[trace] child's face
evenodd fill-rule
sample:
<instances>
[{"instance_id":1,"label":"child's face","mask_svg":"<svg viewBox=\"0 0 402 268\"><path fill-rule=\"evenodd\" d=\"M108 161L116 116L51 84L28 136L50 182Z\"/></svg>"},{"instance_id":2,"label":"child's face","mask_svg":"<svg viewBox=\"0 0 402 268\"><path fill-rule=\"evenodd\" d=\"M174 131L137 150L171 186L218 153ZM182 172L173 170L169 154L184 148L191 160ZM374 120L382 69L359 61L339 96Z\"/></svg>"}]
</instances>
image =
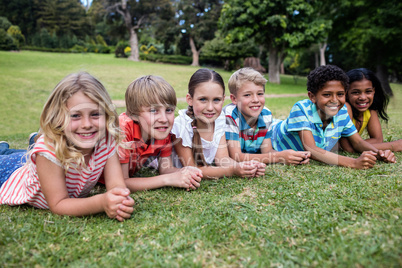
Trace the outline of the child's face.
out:
<instances>
[{"instance_id":1,"label":"child's face","mask_svg":"<svg viewBox=\"0 0 402 268\"><path fill-rule=\"evenodd\" d=\"M345 89L340 81L327 81L323 88L319 90L316 94L311 93L313 92L308 92L309 97L312 102L316 104L318 113L319 113L320 117L323 122L331 118L337 114L340 109L344 106L345 102Z\"/></svg>"},{"instance_id":2,"label":"child's face","mask_svg":"<svg viewBox=\"0 0 402 268\"><path fill-rule=\"evenodd\" d=\"M194 93L192 98L190 94L187 94L186 99L188 104L193 107L194 115L199 121L205 124L213 124L218 117L221 113L223 105L224 99L224 95L223 88L219 84L212 82L206 82L200 84L195 88Z\"/></svg>"},{"instance_id":3,"label":"child's face","mask_svg":"<svg viewBox=\"0 0 402 268\"><path fill-rule=\"evenodd\" d=\"M239 88L236 95L232 94L230 96L232 103L236 105L243 115L248 123L250 119L255 119L259 116L263 109L265 104L265 95L263 87L255 84L253 82L247 81Z\"/></svg>"},{"instance_id":4,"label":"child's face","mask_svg":"<svg viewBox=\"0 0 402 268\"><path fill-rule=\"evenodd\" d=\"M142 110L139 115L133 117L140 123L142 137L145 142L151 139L163 140L167 137L171 130L174 122L174 111L175 107L168 107L161 105L155 105L148 107L142 107Z\"/></svg>"},{"instance_id":5,"label":"child's face","mask_svg":"<svg viewBox=\"0 0 402 268\"><path fill-rule=\"evenodd\" d=\"M67 101L67 107L69 111L69 123L64 132L68 140L81 150L83 154L90 154L98 141L105 135L106 125L105 115L104 111L101 111L98 104L93 101L79 90L78 92L72 95Z\"/></svg>"},{"instance_id":6,"label":"child's face","mask_svg":"<svg viewBox=\"0 0 402 268\"><path fill-rule=\"evenodd\" d=\"M368 109L373 103L375 91L375 87L374 89L372 83L370 80L364 79L360 81L358 81L352 82L347 93L348 101L352 107L353 106L356 109L361 113L362 113Z\"/></svg>"}]
</instances>

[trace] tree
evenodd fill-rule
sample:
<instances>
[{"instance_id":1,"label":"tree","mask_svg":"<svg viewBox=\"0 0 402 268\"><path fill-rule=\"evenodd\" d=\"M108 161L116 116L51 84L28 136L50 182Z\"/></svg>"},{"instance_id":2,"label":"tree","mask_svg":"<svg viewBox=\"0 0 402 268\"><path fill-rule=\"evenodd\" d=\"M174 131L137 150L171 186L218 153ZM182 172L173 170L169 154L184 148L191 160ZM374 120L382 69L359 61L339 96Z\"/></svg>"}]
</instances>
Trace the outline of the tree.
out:
<instances>
[{"instance_id":1,"label":"tree","mask_svg":"<svg viewBox=\"0 0 402 268\"><path fill-rule=\"evenodd\" d=\"M215 38L209 41L206 41L202 49L201 55L208 58L214 59L221 62L225 70L230 70L235 68L236 62L239 58L246 57L253 57L258 55L259 51L258 47L252 39L242 42L230 43L225 40L218 32Z\"/></svg>"},{"instance_id":2,"label":"tree","mask_svg":"<svg viewBox=\"0 0 402 268\"><path fill-rule=\"evenodd\" d=\"M292 0L227 0L223 6L220 21L220 27L230 41L243 41L252 38L260 45L265 47L268 51L269 55L269 81L272 83L280 83L280 66L286 55L286 48L308 47L319 38L321 38L327 26L320 20L315 20L314 13L314 9L312 5L314 1Z\"/></svg>"},{"instance_id":3,"label":"tree","mask_svg":"<svg viewBox=\"0 0 402 268\"><path fill-rule=\"evenodd\" d=\"M58 36L67 35L74 35L82 37L89 33L89 24L86 16L86 12L83 6L80 1L76 0L66 0L62 1L48 0L35 0L36 5L40 8L38 13L39 17L37 21L39 27L48 29L49 32L54 33Z\"/></svg>"},{"instance_id":4,"label":"tree","mask_svg":"<svg viewBox=\"0 0 402 268\"><path fill-rule=\"evenodd\" d=\"M22 34L26 36L30 34L34 34L36 30L36 24L38 17L38 8L35 2L31 0L15 0L11 1L7 0L0 0L0 16L4 16L8 18L13 25L17 25L20 27Z\"/></svg>"},{"instance_id":5,"label":"tree","mask_svg":"<svg viewBox=\"0 0 402 268\"><path fill-rule=\"evenodd\" d=\"M176 2L178 2L176 14L177 14L177 19L182 32L188 35L190 48L191 48L193 60L191 66L199 66L199 57L201 49L205 42L214 38L217 27L221 9L222 1L216 0L181 0Z\"/></svg>"},{"instance_id":6,"label":"tree","mask_svg":"<svg viewBox=\"0 0 402 268\"><path fill-rule=\"evenodd\" d=\"M329 47L333 57L333 63L347 70L354 68L365 67L374 70L381 81L388 94L393 95L388 80L390 71L401 80L402 72L402 52L401 48L402 40L402 27L399 26L402 19L402 2L397 0L383 1L368 0L364 1L351 1L339 0L339 14L335 18L332 31L329 40Z\"/></svg>"},{"instance_id":7,"label":"tree","mask_svg":"<svg viewBox=\"0 0 402 268\"><path fill-rule=\"evenodd\" d=\"M116 12L122 16L130 38L131 56L127 59L135 61L139 61L138 35L138 31L142 28L145 27L151 23L153 19L158 20L159 16L165 18L167 17L172 18L174 17L174 11L170 1L168 0L123 0L119 1L113 0L104 0L103 3L108 12ZM167 14L171 14L168 17Z\"/></svg>"}]
</instances>

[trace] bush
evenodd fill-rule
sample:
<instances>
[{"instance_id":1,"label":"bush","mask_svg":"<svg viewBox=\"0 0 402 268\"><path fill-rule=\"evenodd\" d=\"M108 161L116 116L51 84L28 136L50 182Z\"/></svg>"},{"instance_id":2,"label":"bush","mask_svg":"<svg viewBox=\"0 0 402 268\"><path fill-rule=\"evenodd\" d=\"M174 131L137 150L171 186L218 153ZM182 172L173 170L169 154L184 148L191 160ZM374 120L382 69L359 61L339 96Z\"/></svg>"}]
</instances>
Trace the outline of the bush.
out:
<instances>
[{"instance_id":1,"label":"bush","mask_svg":"<svg viewBox=\"0 0 402 268\"><path fill-rule=\"evenodd\" d=\"M16 44L18 47L18 48L25 43L25 38L21 31L19 27L15 25L13 25L8 28L7 33L9 35L13 38L16 43Z\"/></svg>"},{"instance_id":2,"label":"bush","mask_svg":"<svg viewBox=\"0 0 402 268\"><path fill-rule=\"evenodd\" d=\"M0 29L0 50L18 50L18 47L16 42L4 29Z\"/></svg>"},{"instance_id":3,"label":"bush","mask_svg":"<svg viewBox=\"0 0 402 268\"><path fill-rule=\"evenodd\" d=\"M174 55L170 55L152 54L148 54L140 53L140 59L154 62L168 63L175 64L179 64L188 65L192 63L192 58L188 56Z\"/></svg>"},{"instance_id":4,"label":"bush","mask_svg":"<svg viewBox=\"0 0 402 268\"><path fill-rule=\"evenodd\" d=\"M0 16L0 29L2 29L6 31L8 30L11 25L12 25L10 21L5 17Z\"/></svg>"},{"instance_id":5,"label":"bush","mask_svg":"<svg viewBox=\"0 0 402 268\"><path fill-rule=\"evenodd\" d=\"M116 46L115 49L115 57L120 57L127 58L129 55L130 54L126 52L126 48L131 46L130 45L129 42L125 41L119 41ZM130 51L131 53L131 48Z\"/></svg>"},{"instance_id":6,"label":"bush","mask_svg":"<svg viewBox=\"0 0 402 268\"><path fill-rule=\"evenodd\" d=\"M77 44L73 46L70 50L70 52L75 53L82 53L87 52L87 50L85 46L82 46Z\"/></svg>"},{"instance_id":7,"label":"bush","mask_svg":"<svg viewBox=\"0 0 402 268\"><path fill-rule=\"evenodd\" d=\"M69 50L71 49L61 48L48 48L44 47L30 46L25 46L20 49L33 51L50 52L67 53L73 52Z\"/></svg>"}]
</instances>

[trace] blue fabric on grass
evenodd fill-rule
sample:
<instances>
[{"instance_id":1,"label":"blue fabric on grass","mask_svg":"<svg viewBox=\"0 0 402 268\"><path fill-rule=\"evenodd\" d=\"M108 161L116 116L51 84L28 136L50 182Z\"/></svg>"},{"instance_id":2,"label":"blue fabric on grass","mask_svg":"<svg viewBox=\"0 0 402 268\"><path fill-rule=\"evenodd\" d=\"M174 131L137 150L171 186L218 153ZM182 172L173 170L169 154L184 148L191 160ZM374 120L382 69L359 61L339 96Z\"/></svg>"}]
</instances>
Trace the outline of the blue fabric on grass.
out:
<instances>
[{"instance_id":1,"label":"blue fabric on grass","mask_svg":"<svg viewBox=\"0 0 402 268\"><path fill-rule=\"evenodd\" d=\"M0 187L4 184L14 171L23 166L26 161L26 156L25 158L26 150L23 150L23 152L18 152L10 154L2 155L0 155Z\"/></svg>"}]
</instances>

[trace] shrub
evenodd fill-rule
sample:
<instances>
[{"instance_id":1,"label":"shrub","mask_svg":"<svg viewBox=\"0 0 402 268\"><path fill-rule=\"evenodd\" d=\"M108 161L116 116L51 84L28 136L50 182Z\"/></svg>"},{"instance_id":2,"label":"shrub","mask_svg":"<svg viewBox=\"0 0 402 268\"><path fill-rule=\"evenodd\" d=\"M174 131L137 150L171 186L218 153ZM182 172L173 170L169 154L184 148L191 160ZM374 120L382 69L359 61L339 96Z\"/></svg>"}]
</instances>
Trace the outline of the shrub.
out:
<instances>
[{"instance_id":1,"label":"shrub","mask_svg":"<svg viewBox=\"0 0 402 268\"><path fill-rule=\"evenodd\" d=\"M130 45L129 42L125 41L119 41L116 46L115 49L115 57L121 57L125 58L129 56L127 54L126 51L127 51L126 48L131 46ZM130 47L130 51L131 53L131 49Z\"/></svg>"},{"instance_id":2,"label":"shrub","mask_svg":"<svg viewBox=\"0 0 402 268\"><path fill-rule=\"evenodd\" d=\"M191 64L192 60L192 58L188 56L174 55L170 55L152 54L148 54L140 53L140 59L154 62L168 63L175 64L180 64L187 65Z\"/></svg>"},{"instance_id":3,"label":"shrub","mask_svg":"<svg viewBox=\"0 0 402 268\"><path fill-rule=\"evenodd\" d=\"M6 31L7 31L12 24L11 23L6 17L0 16L0 29L2 29Z\"/></svg>"},{"instance_id":4,"label":"shrub","mask_svg":"<svg viewBox=\"0 0 402 268\"><path fill-rule=\"evenodd\" d=\"M8 34L7 33L4 29L0 29L0 50L17 50L18 48L16 41Z\"/></svg>"},{"instance_id":5,"label":"shrub","mask_svg":"<svg viewBox=\"0 0 402 268\"><path fill-rule=\"evenodd\" d=\"M21 45L25 43L25 38L21 31L19 27L15 25L13 25L8 28L7 33L9 35L13 38L16 43L18 47L18 49Z\"/></svg>"}]
</instances>

